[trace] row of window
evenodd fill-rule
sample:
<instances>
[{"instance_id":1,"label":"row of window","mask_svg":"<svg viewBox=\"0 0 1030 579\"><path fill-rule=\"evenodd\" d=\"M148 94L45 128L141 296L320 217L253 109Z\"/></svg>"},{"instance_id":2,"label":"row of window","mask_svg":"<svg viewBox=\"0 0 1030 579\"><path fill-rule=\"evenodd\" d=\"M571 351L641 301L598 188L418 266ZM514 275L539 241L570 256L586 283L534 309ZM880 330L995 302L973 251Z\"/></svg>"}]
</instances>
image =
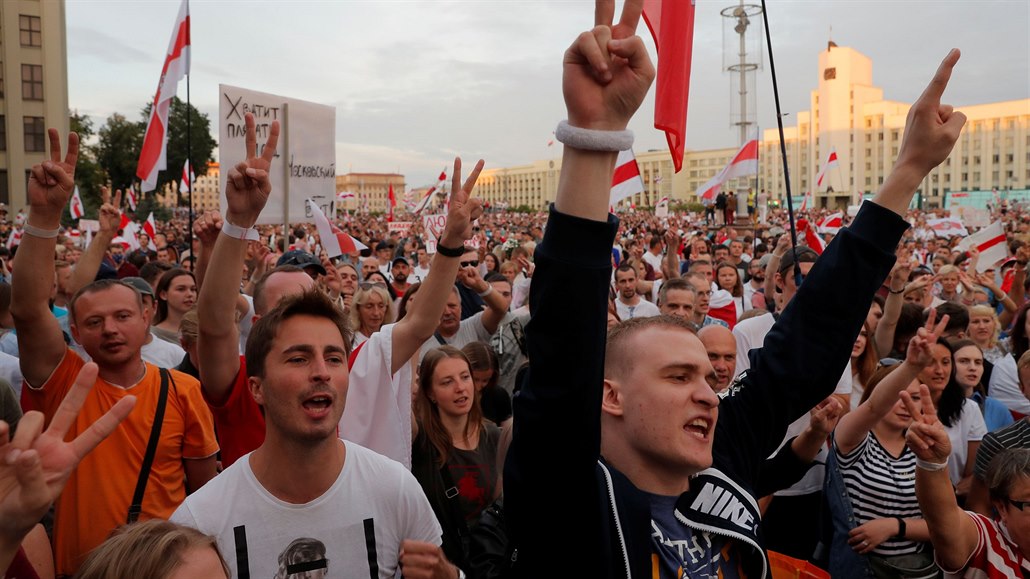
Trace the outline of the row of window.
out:
<instances>
[{"instance_id":1,"label":"row of window","mask_svg":"<svg viewBox=\"0 0 1030 579\"><path fill-rule=\"evenodd\" d=\"M27 116L23 118L23 128L25 152L45 152L46 132L44 117ZM6 119L5 115L0 115L0 151L7 151L7 144Z\"/></svg>"}]
</instances>

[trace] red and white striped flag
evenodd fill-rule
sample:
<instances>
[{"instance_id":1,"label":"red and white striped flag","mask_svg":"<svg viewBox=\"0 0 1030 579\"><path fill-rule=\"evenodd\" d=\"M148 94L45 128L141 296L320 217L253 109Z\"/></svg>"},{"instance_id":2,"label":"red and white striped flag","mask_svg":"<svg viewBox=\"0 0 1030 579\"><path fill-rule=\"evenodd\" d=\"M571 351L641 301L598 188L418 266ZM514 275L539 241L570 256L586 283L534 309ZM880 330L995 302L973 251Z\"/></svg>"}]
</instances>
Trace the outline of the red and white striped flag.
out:
<instances>
[{"instance_id":1,"label":"red and white striped flag","mask_svg":"<svg viewBox=\"0 0 1030 579\"><path fill-rule=\"evenodd\" d=\"M134 212L136 211L137 203L138 201L136 192L133 184L130 184L126 190L126 198L130 209Z\"/></svg>"},{"instance_id":2,"label":"red and white striped flag","mask_svg":"<svg viewBox=\"0 0 1030 579\"><path fill-rule=\"evenodd\" d=\"M1008 257L1008 247L1007 238L1001 221L997 221L961 241L958 245L958 249L965 251L975 248L980 254L977 263L977 270L981 272L993 267L1000 261Z\"/></svg>"},{"instance_id":3,"label":"red and white striped flag","mask_svg":"<svg viewBox=\"0 0 1030 579\"><path fill-rule=\"evenodd\" d=\"M23 233L22 229L13 229L8 238L6 244L7 249L9 250L16 246L20 244Z\"/></svg>"},{"instance_id":4,"label":"red and white striped flag","mask_svg":"<svg viewBox=\"0 0 1030 579\"><path fill-rule=\"evenodd\" d=\"M964 237L969 235L968 231L959 219L952 217L944 217L946 218L931 219L927 220L927 224L934 232L937 237L949 237L960 236Z\"/></svg>"},{"instance_id":5,"label":"red and white striped flag","mask_svg":"<svg viewBox=\"0 0 1030 579\"><path fill-rule=\"evenodd\" d=\"M182 1L152 106L136 174L142 180L141 192L149 192L156 188L159 171L167 168L166 149L168 134L167 128L169 108L180 80L189 73L190 63L190 29L188 0Z\"/></svg>"},{"instance_id":6,"label":"red and white striped flag","mask_svg":"<svg viewBox=\"0 0 1030 579\"><path fill-rule=\"evenodd\" d=\"M81 219L84 215L84 207L77 184L75 187L70 205L70 214L73 219Z\"/></svg>"},{"instance_id":7,"label":"red and white striped flag","mask_svg":"<svg viewBox=\"0 0 1030 579\"><path fill-rule=\"evenodd\" d=\"M195 180L195 175L189 162L187 159L184 164L182 174L180 178L180 184L179 189L180 193L185 193L189 191L190 186Z\"/></svg>"},{"instance_id":8,"label":"red and white striped flag","mask_svg":"<svg viewBox=\"0 0 1030 579\"><path fill-rule=\"evenodd\" d=\"M351 199L355 198L354 192L350 191L340 191L337 195L337 200L341 202Z\"/></svg>"},{"instance_id":9,"label":"red and white striped flag","mask_svg":"<svg viewBox=\"0 0 1030 579\"><path fill-rule=\"evenodd\" d=\"M832 168L836 168L839 166L838 157L834 148L832 148L822 168L818 174L816 179L817 187L821 187L823 183L826 173Z\"/></svg>"},{"instance_id":10,"label":"red and white striped flag","mask_svg":"<svg viewBox=\"0 0 1030 579\"><path fill-rule=\"evenodd\" d=\"M157 235L156 227L156 222L154 218L153 212L151 212L146 220L143 224L143 229L150 237L152 239Z\"/></svg>"},{"instance_id":11,"label":"red and white striped flag","mask_svg":"<svg viewBox=\"0 0 1030 579\"><path fill-rule=\"evenodd\" d=\"M656 204L655 209L655 216L659 218L663 218L668 217L669 213L669 199L666 195Z\"/></svg>"},{"instance_id":12,"label":"red and white striped flag","mask_svg":"<svg viewBox=\"0 0 1030 579\"><path fill-rule=\"evenodd\" d=\"M655 97L655 127L665 132L672 157L675 172L680 172L683 161L695 15L695 0L644 0L642 13L654 40L658 58Z\"/></svg>"},{"instance_id":13,"label":"red and white striped flag","mask_svg":"<svg viewBox=\"0 0 1030 579\"><path fill-rule=\"evenodd\" d=\"M758 152L759 154L757 135L752 135L752 138L743 145L726 167L706 183L697 189L695 193L698 199L714 199L721 185L730 179L757 174L758 170Z\"/></svg>"},{"instance_id":14,"label":"red and white striped flag","mask_svg":"<svg viewBox=\"0 0 1030 579\"><path fill-rule=\"evenodd\" d=\"M626 150L619 153L617 159L612 181L609 206L613 206L622 200L644 191L644 183L642 179L640 170L632 150Z\"/></svg>"},{"instance_id":15,"label":"red and white striped flag","mask_svg":"<svg viewBox=\"0 0 1030 579\"><path fill-rule=\"evenodd\" d=\"M817 227L820 233L829 233L836 234L843 226L843 212L837 212L827 216L817 222Z\"/></svg>"},{"instance_id":16,"label":"red and white striped flag","mask_svg":"<svg viewBox=\"0 0 1030 579\"><path fill-rule=\"evenodd\" d=\"M827 245L805 218L797 219L797 231L802 234L806 245L820 255L824 250Z\"/></svg>"},{"instance_id":17,"label":"red and white striped flag","mask_svg":"<svg viewBox=\"0 0 1030 579\"><path fill-rule=\"evenodd\" d=\"M436 191L442 189L444 186L447 178L445 170L439 175L437 184L429 188L429 189L418 203L413 212L417 215L429 205L431 200Z\"/></svg>"},{"instance_id":18,"label":"red and white striped flag","mask_svg":"<svg viewBox=\"0 0 1030 579\"><path fill-rule=\"evenodd\" d=\"M353 253L367 248L368 247L348 234L343 232L329 221L319 206L309 199L307 201L311 210L323 249L329 257L336 257L340 255Z\"/></svg>"},{"instance_id":19,"label":"red and white striped flag","mask_svg":"<svg viewBox=\"0 0 1030 579\"><path fill-rule=\"evenodd\" d=\"M394 210L397 204L395 195L393 187L391 182L388 189L388 207L387 222L393 222L394 218Z\"/></svg>"}]
</instances>

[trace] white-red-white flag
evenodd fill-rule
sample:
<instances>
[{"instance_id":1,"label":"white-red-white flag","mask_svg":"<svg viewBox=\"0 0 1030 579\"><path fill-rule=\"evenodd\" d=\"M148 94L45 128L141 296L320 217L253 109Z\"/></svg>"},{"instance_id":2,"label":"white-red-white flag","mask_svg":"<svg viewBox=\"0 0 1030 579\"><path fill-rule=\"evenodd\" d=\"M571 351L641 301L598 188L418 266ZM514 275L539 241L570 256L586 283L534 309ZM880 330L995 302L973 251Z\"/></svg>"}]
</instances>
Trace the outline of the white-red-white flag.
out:
<instances>
[{"instance_id":1,"label":"white-red-white flag","mask_svg":"<svg viewBox=\"0 0 1030 579\"><path fill-rule=\"evenodd\" d=\"M664 218L668 217L669 213L669 199L666 195L656 204L655 209L655 216L659 218Z\"/></svg>"},{"instance_id":2,"label":"white-red-white flag","mask_svg":"<svg viewBox=\"0 0 1030 579\"><path fill-rule=\"evenodd\" d=\"M135 213L138 201L136 192L133 184L130 184L126 190L126 197L129 207Z\"/></svg>"},{"instance_id":3,"label":"white-red-white flag","mask_svg":"<svg viewBox=\"0 0 1030 579\"><path fill-rule=\"evenodd\" d=\"M443 188L445 184L447 175L445 170L441 172L438 178L438 182L427 191L416 206L413 212L417 215L429 205L435 193Z\"/></svg>"},{"instance_id":4,"label":"white-red-white flag","mask_svg":"<svg viewBox=\"0 0 1030 579\"><path fill-rule=\"evenodd\" d=\"M715 176L706 183L697 189L695 193L698 199L714 199L723 183L731 179L758 174L758 156L759 150L757 136L752 134L752 138L745 143L727 165Z\"/></svg>"},{"instance_id":5,"label":"white-red-white flag","mask_svg":"<svg viewBox=\"0 0 1030 579\"><path fill-rule=\"evenodd\" d=\"M802 218L797 220L796 224L798 233L802 235L806 245L820 255L824 251L826 244L824 241L806 219Z\"/></svg>"},{"instance_id":6,"label":"white-red-white flag","mask_svg":"<svg viewBox=\"0 0 1030 579\"><path fill-rule=\"evenodd\" d=\"M828 156L816 178L817 187L821 187L827 173L830 169L839 167L838 157L834 147L832 148Z\"/></svg>"},{"instance_id":7,"label":"white-red-white flag","mask_svg":"<svg viewBox=\"0 0 1030 579\"><path fill-rule=\"evenodd\" d=\"M143 229L150 237L152 239L157 235L156 227L156 223L153 212L151 212L146 220L143 224Z\"/></svg>"},{"instance_id":8,"label":"white-red-white flag","mask_svg":"<svg viewBox=\"0 0 1030 579\"><path fill-rule=\"evenodd\" d=\"M81 219L84 215L84 206L79 191L78 186L75 187L70 205L70 214L73 219Z\"/></svg>"},{"instance_id":9,"label":"white-red-white flag","mask_svg":"<svg viewBox=\"0 0 1030 579\"><path fill-rule=\"evenodd\" d=\"M13 229L7 239L6 246L9 251L14 247L21 244L20 243L23 233L22 229Z\"/></svg>"},{"instance_id":10,"label":"white-red-white flag","mask_svg":"<svg viewBox=\"0 0 1030 579\"><path fill-rule=\"evenodd\" d=\"M141 192L149 192L156 188L159 171L167 168L166 149L168 134L167 128L170 103L176 93L178 84L190 71L190 28L188 0L182 0L152 106L137 168L136 175L142 180Z\"/></svg>"},{"instance_id":11,"label":"white-red-white flag","mask_svg":"<svg viewBox=\"0 0 1030 579\"><path fill-rule=\"evenodd\" d=\"M355 198L354 192L350 191L341 191L337 193L337 200L341 202L351 199Z\"/></svg>"},{"instance_id":12,"label":"white-red-white flag","mask_svg":"<svg viewBox=\"0 0 1030 579\"><path fill-rule=\"evenodd\" d=\"M819 233L827 233L836 234L843 226L843 212L837 212L823 218L817 222L817 226Z\"/></svg>"},{"instance_id":13,"label":"white-red-white flag","mask_svg":"<svg viewBox=\"0 0 1030 579\"><path fill-rule=\"evenodd\" d=\"M617 159L612 181L609 206L613 206L622 200L644 191L644 183L642 179L640 170L632 150L626 150L619 153Z\"/></svg>"},{"instance_id":14,"label":"white-red-white flag","mask_svg":"<svg viewBox=\"0 0 1030 579\"><path fill-rule=\"evenodd\" d=\"M195 175L190 164L189 160L186 160L184 164L182 174L180 178L180 184L179 189L180 193L185 193L189 191L190 185L195 182Z\"/></svg>"},{"instance_id":15,"label":"white-red-white flag","mask_svg":"<svg viewBox=\"0 0 1030 579\"><path fill-rule=\"evenodd\" d=\"M336 257L340 255L353 253L368 248L364 244L338 228L329 221L319 206L310 199L306 200L311 210L323 249L329 257Z\"/></svg>"},{"instance_id":16,"label":"white-red-white flag","mask_svg":"<svg viewBox=\"0 0 1030 579\"><path fill-rule=\"evenodd\" d=\"M961 220L953 217L940 218L927 220L927 224L934 232L937 237L949 237L960 236L964 237L970 235Z\"/></svg>"},{"instance_id":17,"label":"white-red-white flag","mask_svg":"<svg viewBox=\"0 0 1030 579\"><path fill-rule=\"evenodd\" d=\"M799 212L805 211L807 209L808 203L810 196L810 192L805 192L803 196L801 204L798 209Z\"/></svg>"},{"instance_id":18,"label":"white-red-white flag","mask_svg":"<svg viewBox=\"0 0 1030 579\"><path fill-rule=\"evenodd\" d=\"M958 249L965 251L975 248L979 253L976 269L980 272L993 267L1000 261L1008 257L1008 247L1007 238L1001 221L997 221L964 239L957 245Z\"/></svg>"}]
</instances>

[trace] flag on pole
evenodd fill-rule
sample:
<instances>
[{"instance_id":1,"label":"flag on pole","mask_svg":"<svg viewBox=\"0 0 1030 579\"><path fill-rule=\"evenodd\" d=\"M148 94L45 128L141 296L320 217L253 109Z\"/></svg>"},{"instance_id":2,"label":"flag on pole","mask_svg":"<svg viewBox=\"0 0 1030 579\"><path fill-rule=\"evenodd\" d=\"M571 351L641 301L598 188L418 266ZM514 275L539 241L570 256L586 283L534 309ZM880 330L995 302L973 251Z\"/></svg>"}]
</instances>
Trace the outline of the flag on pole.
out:
<instances>
[{"instance_id":1,"label":"flag on pole","mask_svg":"<svg viewBox=\"0 0 1030 579\"><path fill-rule=\"evenodd\" d=\"M84 206L80 195L78 186L76 184L73 194L70 206L70 214L73 219L81 219L84 215Z\"/></svg>"},{"instance_id":2,"label":"flag on pole","mask_svg":"<svg viewBox=\"0 0 1030 579\"><path fill-rule=\"evenodd\" d=\"M156 230L156 223L153 212L151 212L146 220L143 224L143 228L145 232L149 235L151 239L154 239L157 233Z\"/></svg>"},{"instance_id":3,"label":"flag on pole","mask_svg":"<svg viewBox=\"0 0 1030 579\"><path fill-rule=\"evenodd\" d=\"M341 202L351 199L355 199L355 193L351 191L342 191L337 194L337 200Z\"/></svg>"},{"instance_id":4,"label":"flag on pole","mask_svg":"<svg viewBox=\"0 0 1030 579\"><path fill-rule=\"evenodd\" d=\"M429 189L416 206L414 210L414 214L418 214L429 205L435 192L443 188L447 178L445 170L439 175L437 184L429 188Z\"/></svg>"},{"instance_id":5,"label":"flag on pole","mask_svg":"<svg viewBox=\"0 0 1030 579\"><path fill-rule=\"evenodd\" d=\"M168 136L167 128L169 108L180 80L189 73L190 63L190 30L188 0L182 0L181 4L152 106L136 172L136 176L142 180L141 192L149 192L156 188L159 171L167 168L166 148Z\"/></svg>"},{"instance_id":6,"label":"flag on pole","mask_svg":"<svg viewBox=\"0 0 1030 579\"><path fill-rule=\"evenodd\" d=\"M126 190L126 197L129 207L134 213L136 210L138 200L134 185L130 183L130 184Z\"/></svg>"},{"instance_id":7,"label":"flag on pole","mask_svg":"<svg viewBox=\"0 0 1030 579\"><path fill-rule=\"evenodd\" d=\"M182 174L180 178L180 184L179 189L180 193L185 193L189 191L189 185L195 181L195 175L188 159L184 163Z\"/></svg>"},{"instance_id":8,"label":"flag on pole","mask_svg":"<svg viewBox=\"0 0 1030 579\"><path fill-rule=\"evenodd\" d=\"M817 222L817 228L820 233L827 233L836 234L843 226L843 212L837 212L823 218Z\"/></svg>"},{"instance_id":9,"label":"flag on pole","mask_svg":"<svg viewBox=\"0 0 1030 579\"><path fill-rule=\"evenodd\" d=\"M655 216L660 218L664 218L668 217L669 213L669 199L666 195L656 204L655 209Z\"/></svg>"},{"instance_id":10,"label":"flag on pole","mask_svg":"<svg viewBox=\"0 0 1030 579\"><path fill-rule=\"evenodd\" d=\"M6 244L7 249L10 250L14 247L21 244L20 243L23 233L22 229L13 229L8 238Z\"/></svg>"},{"instance_id":11,"label":"flag on pole","mask_svg":"<svg viewBox=\"0 0 1030 579\"><path fill-rule=\"evenodd\" d=\"M1000 261L1008 257L1008 247L1006 235L1001 221L997 221L964 239L958 244L957 248L964 251L968 251L974 248L980 253L976 268L979 273L993 267Z\"/></svg>"},{"instance_id":12,"label":"flag on pole","mask_svg":"<svg viewBox=\"0 0 1030 579\"><path fill-rule=\"evenodd\" d=\"M838 157L834 148L832 148L822 168L816 177L817 187L821 187L823 183L826 173L832 168L836 168L839 166Z\"/></svg>"},{"instance_id":13,"label":"flag on pole","mask_svg":"<svg viewBox=\"0 0 1030 579\"><path fill-rule=\"evenodd\" d=\"M617 159L612 181L609 206L613 206L622 200L644 191L644 185L639 167L631 149L619 152Z\"/></svg>"},{"instance_id":14,"label":"flag on pole","mask_svg":"<svg viewBox=\"0 0 1030 579\"><path fill-rule=\"evenodd\" d=\"M805 218L797 219L797 231L802 234L806 245L820 255L821 255L827 245Z\"/></svg>"},{"instance_id":15,"label":"flag on pole","mask_svg":"<svg viewBox=\"0 0 1030 579\"><path fill-rule=\"evenodd\" d=\"M758 174L758 146L757 135L753 135L738 151L728 164L715 176L694 192L699 199L714 199L722 184L731 179L751 175Z\"/></svg>"},{"instance_id":16,"label":"flag on pole","mask_svg":"<svg viewBox=\"0 0 1030 579\"><path fill-rule=\"evenodd\" d=\"M394 210L397 204L392 183L390 182L388 190L388 205L387 222L393 222L394 218Z\"/></svg>"},{"instance_id":17,"label":"flag on pole","mask_svg":"<svg viewBox=\"0 0 1030 579\"><path fill-rule=\"evenodd\" d=\"M340 255L353 253L367 248L367 246L341 230L331 223L319 207L310 198L307 200L313 216L322 246L329 257L336 257Z\"/></svg>"},{"instance_id":18,"label":"flag on pole","mask_svg":"<svg viewBox=\"0 0 1030 579\"><path fill-rule=\"evenodd\" d=\"M676 173L681 170L683 160L695 13L695 0L644 0L643 16L654 39L658 57L655 105L655 128L665 131Z\"/></svg>"}]
</instances>

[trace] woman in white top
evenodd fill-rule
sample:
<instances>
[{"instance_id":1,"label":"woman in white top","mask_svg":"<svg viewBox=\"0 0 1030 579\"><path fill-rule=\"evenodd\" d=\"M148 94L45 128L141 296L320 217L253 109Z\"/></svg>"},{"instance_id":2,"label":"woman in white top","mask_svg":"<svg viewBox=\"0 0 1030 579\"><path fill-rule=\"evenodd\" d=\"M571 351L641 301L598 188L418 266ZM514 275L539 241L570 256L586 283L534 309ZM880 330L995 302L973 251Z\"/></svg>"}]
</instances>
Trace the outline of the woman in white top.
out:
<instances>
[{"instance_id":1,"label":"woman in white top","mask_svg":"<svg viewBox=\"0 0 1030 579\"><path fill-rule=\"evenodd\" d=\"M392 323L395 318L393 303L387 290L385 284L362 282L354 296L349 314L350 323L354 334L352 348L356 348L365 341L374 333L379 331L383 325Z\"/></svg>"}]
</instances>

